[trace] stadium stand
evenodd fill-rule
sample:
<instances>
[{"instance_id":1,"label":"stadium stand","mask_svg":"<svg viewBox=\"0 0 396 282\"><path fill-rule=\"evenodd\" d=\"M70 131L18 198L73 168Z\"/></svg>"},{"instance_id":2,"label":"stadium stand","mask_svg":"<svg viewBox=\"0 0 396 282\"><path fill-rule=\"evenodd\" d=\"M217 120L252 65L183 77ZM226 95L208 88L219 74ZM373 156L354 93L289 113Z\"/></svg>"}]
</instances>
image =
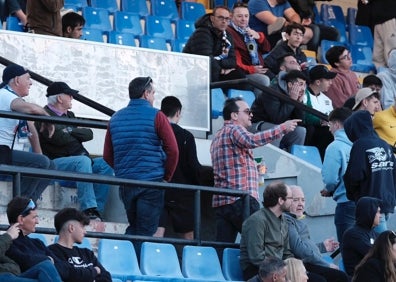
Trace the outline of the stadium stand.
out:
<instances>
[{"instance_id":1,"label":"stadium stand","mask_svg":"<svg viewBox=\"0 0 396 282\"><path fill-rule=\"evenodd\" d=\"M103 35L102 31L98 30L99 29L84 28L83 30L83 34L81 38L82 40L86 40L98 42L104 43Z\"/></svg>"},{"instance_id":2,"label":"stadium stand","mask_svg":"<svg viewBox=\"0 0 396 282\"><path fill-rule=\"evenodd\" d=\"M131 46L136 47L135 36L134 34L122 32L112 31L109 34L108 43L123 45L127 46Z\"/></svg>"},{"instance_id":3,"label":"stadium stand","mask_svg":"<svg viewBox=\"0 0 396 282\"><path fill-rule=\"evenodd\" d=\"M187 40L179 39L175 39L172 43L172 51L177 52L182 52L187 42Z\"/></svg>"},{"instance_id":4,"label":"stadium stand","mask_svg":"<svg viewBox=\"0 0 396 282\"><path fill-rule=\"evenodd\" d=\"M105 9L110 13L112 14L117 11L119 10L117 2L117 0L90 0L90 6L94 8L98 8Z\"/></svg>"},{"instance_id":5,"label":"stadium stand","mask_svg":"<svg viewBox=\"0 0 396 282\"><path fill-rule=\"evenodd\" d=\"M349 43L352 45L366 46L367 47L373 48L373 37L370 28L367 26L361 26L353 24L350 24L349 26L348 24Z\"/></svg>"},{"instance_id":6,"label":"stadium stand","mask_svg":"<svg viewBox=\"0 0 396 282\"><path fill-rule=\"evenodd\" d=\"M204 5L200 3L196 2L191 2L183 1L181 4L181 18L187 20L195 22L195 21L206 13Z\"/></svg>"},{"instance_id":7,"label":"stadium stand","mask_svg":"<svg viewBox=\"0 0 396 282\"><path fill-rule=\"evenodd\" d=\"M163 38L157 38L152 36L144 35L139 37L140 44L139 48L140 47L152 49L159 50L168 51L168 46L167 48L166 40Z\"/></svg>"},{"instance_id":8,"label":"stadium stand","mask_svg":"<svg viewBox=\"0 0 396 282\"><path fill-rule=\"evenodd\" d=\"M136 36L144 35L143 30L140 22L140 18L138 14L134 13L124 12L118 11L114 13L114 31L133 34Z\"/></svg>"},{"instance_id":9,"label":"stadium stand","mask_svg":"<svg viewBox=\"0 0 396 282\"><path fill-rule=\"evenodd\" d=\"M168 19L174 21L175 21L180 18L179 17L178 11L174 0L151 0L151 13L152 15Z\"/></svg>"},{"instance_id":10,"label":"stadium stand","mask_svg":"<svg viewBox=\"0 0 396 282\"><path fill-rule=\"evenodd\" d=\"M375 72L376 68L372 61L372 51L371 47L367 46L353 45L349 46L352 58L353 66L352 64L351 70L358 72L366 73Z\"/></svg>"},{"instance_id":11,"label":"stadium stand","mask_svg":"<svg viewBox=\"0 0 396 282\"><path fill-rule=\"evenodd\" d=\"M243 98L247 103L249 106L250 108L253 103L255 99L255 95L252 91L248 90L241 90L233 89L229 89L227 94L228 98L239 97Z\"/></svg>"},{"instance_id":12,"label":"stadium stand","mask_svg":"<svg viewBox=\"0 0 396 282\"><path fill-rule=\"evenodd\" d=\"M181 39L187 41L188 39L194 31L195 30L195 26L193 21L185 20L181 19L176 22L176 37L177 39Z\"/></svg>"},{"instance_id":13,"label":"stadium stand","mask_svg":"<svg viewBox=\"0 0 396 282\"><path fill-rule=\"evenodd\" d=\"M240 265L239 261L240 257L240 249L230 248L226 248L223 250L222 263L222 268L223 274L226 280L241 281L243 281L243 274Z\"/></svg>"},{"instance_id":14,"label":"stadium stand","mask_svg":"<svg viewBox=\"0 0 396 282\"><path fill-rule=\"evenodd\" d=\"M83 7L84 7L88 6L87 1L88 0L65 0L64 3L64 8L67 9L73 9L75 11L81 11Z\"/></svg>"},{"instance_id":15,"label":"stadium stand","mask_svg":"<svg viewBox=\"0 0 396 282\"><path fill-rule=\"evenodd\" d=\"M145 23L146 29L146 35L157 38L162 38L169 42L170 43L174 38L174 36L170 20L168 19L155 16L147 16L146 19Z\"/></svg>"},{"instance_id":16,"label":"stadium stand","mask_svg":"<svg viewBox=\"0 0 396 282\"><path fill-rule=\"evenodd\" d=\"M47 240L44 234L38 233L31 233L27 236L33 239L37 239L41 240L44 244L45 245L47 246Z\"/></svg>"},{"instance_id":17,"label":"stadium stand","mask_svg":"<svg viewBox=\"0 0 396 282\"><path fill-rule=\"evenodd\" d=\"M89 7L84 7L82 10L82 15L85 19L86 21L85 28L97 29L102 31L103 32L108 32L112 30L111 21L110 23L109 15L108 11L106 9Z\"/></svg>"},{"instance_id":18,"label":"stadium stand","mask_svg":"<svg viewBox=\"0 0 396 282\"><path fill-rule=\"evenodd\" d=\"M222 113L224 105L225 100L225 96L221 88L213 88L215 89L211 89L211 104L212 112L211 110L212 116L212 118L216 119L220 116L222 116Z\"/></svg>"},{"instance_id":19,"label":"stadium stand","mask_svg":"<svg viewBox=\"0 0 396 282\"><path fill-rule=\"evenodd\" d=\"M6 29L12 31L24 32L24 28L22 24L17 17L10 16L6 18Z\"/></svg>"},{"instance_id":20,"label":"stadium stand","mask_svg":"<svg viewBox=\"0 0 396 282\"><path fill-rule=\"evenodd\" d=\"M121 0L121 11L140 14L138 15L143 18L149 15L149 11L146 2L146 0Z\"/></svg>"},{"instance_id":21,"label":"stadium stand","mask_svg":"<svg viewBox=\"0 0 396 282\"><path fill-rule=\"evenodd\" d=\"M295 144L291 146L291 150L290 153L295 156L321 169L322 167L322 162L318 148L314 146L310 146L298 145Z\"/></svg>"}]
</instances>

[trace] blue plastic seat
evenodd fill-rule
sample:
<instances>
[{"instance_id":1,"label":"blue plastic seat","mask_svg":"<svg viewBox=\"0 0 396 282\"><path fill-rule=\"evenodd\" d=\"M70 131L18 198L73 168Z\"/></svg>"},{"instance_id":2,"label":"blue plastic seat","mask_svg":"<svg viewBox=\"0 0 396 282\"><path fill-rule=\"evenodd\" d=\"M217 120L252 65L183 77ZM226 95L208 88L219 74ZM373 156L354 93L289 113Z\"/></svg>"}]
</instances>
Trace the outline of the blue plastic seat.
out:
<instances>
[{"instance_id":1,"label":"blue plastic seat","mask_svg":"<svg viewBox=\"0 0 396 282\"><path fill-rule=\"evenodd\" d=\"M322 19L325 24L327 24L330 22L336 21L342 23L344 27L345 25L346 27L345 17L341 6L337 5L333 5L323 4L321 6L320 14Z\"/></svg>"},{"instance_id":2,"label":"blue plastic seat","mask_svg":"<svg viewBox=\"0 0 396 282\"><path fill-rule=\"evenodd\" d=\"M250 108L253 103L256 97L255 96L254 92L253 92L249 90L245 90L229 89L228 92L228 98L239 97L243 98L249 106Z\"/></svg>"},{"instance_id":3,"label":"blue plastic seat","mask_svg":"<svg viewBox=\"0 0 396 282\"><path fill-rule=\"evenodd\" d=\"M75 11L82 10L82 8L88 6L87 4L87 0L65 0L64 3L64 8L67 9L73 9Z\"/></svg>"},{"instance_id":4,"label":"blue plastic seat","mask_svg":"<svg viewBox=\"0 0 396 282\"><path fill-rule=\"evenodd\" d=\"M180 39L175 39L172 43L172 51L175 52L182 52L187 42L187 41L182 39L178 40Z\"/></svg>"},{"instance_id":5,"label":"blue plastic seat","mask_svg":"<svg viewBox=\"0 0 396 282\"><path fill-rule=\"evenodd\" d=\"M146 2L146 0L121 0L121 11L133 13L138 14L141 18L145 17L149 15L149 11Z\"/></svg>"},{"instance_id":6,"label":"blue plastic seat","mask_svg":"<svg viewBox=\"0 0 396 282\"><path fill-rule=\"evenodd\" d=\"M290 153L295 156L317 167L321 169L322 167L322 162L320 154L318 148L314 146L310 146L298 145L295 144L291 146Z\"/></svg>"},{"instance_id":7,"label":"blue plastic seat","mask_svg":"<svg viewBox=\"0 0 396 282\"><path fill-rule=\"evenodd\" d=\"M117 2L117 0L90 0L90 6L94 8L99 8L106 9L109 13L113 14L115 12L119 10Z\"/></svg>"},{"instance_id":8,"label":"blue plastic seat","mask_svg":"<svg viewBox=\"0 0 396 282\"><path fill-rule=\"evenodd\" d=\"M341 22L332 20L327 22L326 25L333 27L338 30L340 36L339 41L341 43L345 43L345 45L348 41L347 35L346 32L346 26L344 22Z\"/></svg>"},{"instance_id":9,"label":"blue plastic seat","mask_svg":"<svg viewBox=\"0 0 396 282\"><path fill-rule=\"evenodd\" d=\"M213 88L215 89L211 89L211 107L212 119L216 119L220 116L222 116L223 109L225 100L225 96L221 88Z\"/></svg>"},{"instance_id":10,"label":"blue plastic seat","mask_svg":"<svg viewBox=\"0 0 396 282\"><path fill-rule=\"evenodd\" d=\"M125 240L121 240L101 239L98 246L98 260L110 273L113 278L121 279L122 281L139 279L143 276L140 271L138 262L133 244L129 241Z\"/></svg>"},{"instance_id":11,"label":"blue plastic seat","mask_svg":"<svg viewBox=\"0 0 396 282\"><path fill-rule=\"evenodd\" d=\"M325 56L326 53L331 47L336 46L344 46L346 45L342 43L337 41L322 40L320 46L321 50L320 55L320 63L327 64L329 64Z\"/></svg>"},{"instance_id":12,"label":"blue plastic seat","mask_svg":"<svg viewBox=\"0 0 396 282\"><path fill-rule=\"evenodd\" d=\"M91 250L92 250L92 246L88 238L84 237L81 243L82 244L75 243L72 245L77 247L80 248L85 248ZM57 243L59 239L59 237L57 234L54 238L54 243Z\"/></svg>"},{"instance_id":13,"label":"blue plastic seat","mask_svg":"<svg viewBox=\"0 0 396 282\"><path fill-rule=\"evenodd\" d=\"M173 21L177 20L179 17L178 11L176 6L176 2L173 0L151 0L151 11L152 15L160 17L166 18Z\"/></svg>"},{"instance_id":14,"label":"blue plastic seat","mask_svg":"<svg viewBox=\"0 0 396 282\"><path fill-rule=\"evenodd\" d=\"M243 281L243 274L240 265L239 261L240 259L240 249L229 248L225 248L223 251L222 266L223 274L226 280L239 281Z\"/></svg>"},{"instance_id":15,"label":"blue plastic seat","mask_svg":"<svg viewBox=\"0 0 396 282\"><path fill-rule=\"evenodd\" d=\"M166 40L162 38L158 38L144 35L139 38L140 40L140 45L139 47L152 49L159 50L168 51L168 46L167 48Z\"/></svg>"},{"instance_id":16,"label":"blue plastic seat","mask_svg":"<svg viewBox=\"0 0 396 282\"><path fill-rule=\"evenodd\" d=\"M350 50L352 58L352 65L351 70L356 71L354 72L370 73L371 71L375 71L375 66L372 61L372 48L367 46L351 45Z\"/></svg>"},{"instance_id":17,"label":"blue plastic seat","mask_svg":"<svg viewBox=\"0 0 396 282\"><path fill-rule=\"evenodd\" d=\"M83 34L81 38L81 39L90 41L101 42L103 43L104 42L103 35L102 31L97 29L83 28ZM67 187L71 187L69 186L64 186ZM61 186L63 186L62 184Z\"/></svg>"},{"instance_id":18,"label":"blue plastic seat","mask_svg":"<svg viewBox=\"0 0 396 282\"><path fill-rule=\"evenodd\" d=\"M141 247L140 260L140 267L142 274L153 276L165 277L172 278L183 278L180 268L179 262L175 247L171 244L148 242L144 242Z\"/></svg>"},{"instance_id":19,"label":"blue plastic seat","mask_svg":"<svg viewBox=\"0 0 396 282\"><path fill-rule=\"evenodd\" d=\"M349 27L351 25L355 25L356 14L357 12L357 8L349 7L347 9L347 26Z\"/></svg>"},{"instance_id":20,"label":"blue plastic seat","mask_svg":"<svg viewBox=\"0 0 396 282\"><path fill-rule=\"evenodd\" d=\"M195 30L195 26L193 21L183 20L181 19L177 21L176 26L176 38L179 39L188 40L191 35L194 31Z\"/></svg>"},{"instance_id":21,"label":"blue plastic seat","mask_svg":"<svg viewBox=\"0 0 396 282\"><path fill-rule=\"evenodd\" d=\"M350 44L354 45L367 46L371 48L373 48L373 37L371 31L371 29L367 26L361 26L353 24L352 24L348 26L349 38L349 40Z\"/></svg>"},{"instance_id":22,"label":"blue plastic seat","mask_svg":"<svg viewBox=\"0 0 396 282\"><path fill-rule=\"evenodd\" d=\"M44 234L38 233L31 233L27 236L33 239L37 239L41 240L44 244L45 245L47 246L47 240Z\"/></svg>"},{"instance_id":23,"label":"blue plastic seat","mask_svg":"<svg viewBox=\"0 0 396 282\"><path fill-rule=\"evenodd\" d=\"M191 2L183 1L181 4L181 15L182 19L191 21L195 22L195 21L206 13L205 6L201 3L195 2Z\"/></svg>"},{"instance_id":24,"label":"blue plastic seat","mask_svg":"<svg viewBox=\"0 0 396 282\"><path fill-rule=\"evenodd\" d=\"M219 260L216 251L213 247L191 246L184 246L183 250L182 259L182 272L184 277L188 278L209 280L220 281L225 281L221 268Z\"/></svg>"},{"instance_id":25,"label":"blue plastic seat","mask_svg":"<svg viewBox=\"0 0 396 282\"><path fill-rule=\"evenodd\" d=\"M112 278L112 282L122 282L122 280L114 278ZM134 281L139 281L137 280L136 280Z\"/></svg>"},{"instance_id":26,"label":"blue plastic seat","mask_svg":"<svg viewBox=\"0 0 396 282\"><path fill-rule=\"evenodd\" d=\"M132 46L136 47L135 38L134 34L128 33L119 32L115 31L111 31L109 34L108 43L117 44L119 45Z\"/></svg>"},{"instance_id":27,"label":"blue plastic seat","mask_svg":"<svg viewBox=\"0 0 396 282\"><path fill-rule=\"evenodd\" d=\"M110 22L108 10L100 8L84 7L82 10L82 16L85 18L86 22L85 27L87 28L96 29L100 30L104 32L108 32L112 30L112 27Z\"/></svg>"},{"instance_id":28,"label":"blue plastic seat","mask_svg":"<svg viewBox=\"0 0 396 282\"><path fill-rule=\"evenodd\" d=\"M22 23L21 23L17 17L10 16L6 18L6 30L22 32L24 32L24 27Z\"/></svg>"},{"instance_id":29,"label":"blue plastic seat","mask_svg":"<svg viewBox=\"0 0 396 282\"><path fill-rule=\"evenodd\" d=\"M322 24L323 22L323 21L321 17L318 9L316 5L313 6L314 18L314 22L318 24Z\"/></svg>"},{"instance_id":30,"label":"blue plastic seat","mask_svg":"<svg viewBox=\"0 0 396 282\"><path fill-rule=\"evenodd\" d=\"M339 266L339 270L345 272L346 274L346 270L343 262L343 258L340 258L338 265Z\"/></svg>"},{"instance_id":31,"label":"blue plastic seat","mask_svg":"<svg viewBox=\"0 0 396 282\"><path fill-rule=\"evenodd\" d=\"M146 19L145 23L146 27L146 35L158 38L162 38L168 41L169 42L174 39L174 36L170 20L168 19L163 18L155 16L147 16Z\"/></svg>"},{"instance_id":32,"label":"blue plastic seat","mask_svg":"<svg viewBox=\"0 0 396 282\"><path fill-rule=\"evenodd\" d=\"M118 32L132 33L136 36L144 35L143 34L143 30L140 22L140 18L138 14L124 12L117 11L114 15L114 30Z\"/></svg>"}]
</instances>

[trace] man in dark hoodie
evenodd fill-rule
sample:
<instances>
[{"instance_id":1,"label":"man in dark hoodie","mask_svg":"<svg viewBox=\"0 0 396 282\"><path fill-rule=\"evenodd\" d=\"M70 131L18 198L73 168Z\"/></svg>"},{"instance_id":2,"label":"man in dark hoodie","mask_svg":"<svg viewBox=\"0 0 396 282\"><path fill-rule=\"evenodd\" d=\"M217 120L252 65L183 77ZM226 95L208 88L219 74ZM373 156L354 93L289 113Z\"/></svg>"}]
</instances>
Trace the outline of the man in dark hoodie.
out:
<instances>
[{"instance_id":1,"label":"man in dark hoodie","mask_svg":"<svg viewBox=\"0 0 396 282\"><path fill-rule=\"evenodd\" d=\"M368 252L372 246L378 234L373 229L379 224L381 208L380 208L381 200L371 197L361 197L357 203L355 217L356 217L356 221L355 225L346 231L343 236L343 243L341 249L342 256L345 269L348 275L353 276L354 272L355 266L358 265L363 258Z\"/></svg>"},{"instance_id":2,"label":"man in dark hoodie","mask_svg":"<svg viewBox=\"0 0 396 282\"><path fill-rule=\"evenodd\" d=\"M344 181L348 199L357 202L361 197L366 196L374 197L382 200L380 205L381 211L381 218L380 223L376 228L376 232L380 233L387 230L386 220L389 213L393 213L396 202L395 199L396 182L395 157L393 154L391 146L377 136L374 130L371 115L368 111L361 110L354 113L345 121L344 126L345 131L348 137L353 144L350 154L349 162L344 177Z\"/></svg>"},{"instance_id":3,"label":"man in dark hoodie","mask_svg":"<svg viewBox=\"0 0 396 282\"><path fill-rule=\"evenodd\" d=\"M211 71L211 82L230 80L233 79L245 78L245 74L239 69L237 69L234 45L231 35L227 32L227 28L230 22L231 18L230 12L228 8L224 6L218 6L213 9L213 13L207 14L198 19L195 24L196 29L187 42L183 50L183 53L196 54L210 57Z\"/></svg>"}]
</instances>

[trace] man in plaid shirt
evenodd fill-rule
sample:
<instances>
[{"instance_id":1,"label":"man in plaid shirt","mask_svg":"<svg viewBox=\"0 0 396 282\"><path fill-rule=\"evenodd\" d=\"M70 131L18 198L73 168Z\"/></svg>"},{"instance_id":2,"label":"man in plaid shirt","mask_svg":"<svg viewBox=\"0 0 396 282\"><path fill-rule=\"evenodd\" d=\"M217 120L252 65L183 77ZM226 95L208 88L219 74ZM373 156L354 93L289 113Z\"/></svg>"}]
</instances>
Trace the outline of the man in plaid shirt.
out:
<instances>
[{"instance_id":1,"label":"man in plaid shirt","mask_svg":"<svg viewBox=\"0 0 396 282\"><path fill-rule=\"evenodd\" d=\"M216 134L212 142L210 150L214 173L214 177L215 187L248 191L250 196L250 215L259 209L258 182L258 173L253 155L252 149L266 144L274 140L295 129L297 125L301 120L289 120L268 130L253 134L246 130L251 124L252 113L247 103L241 98L237 97L226 100L223 110L224 125ZM243 219L243 200L237 197L222 195L214 195L212 205L215 209L216 213L216 217L217 231L216 240L224 242L235 242L237 233L241 231Z\"/></svg>"}]
</instances>

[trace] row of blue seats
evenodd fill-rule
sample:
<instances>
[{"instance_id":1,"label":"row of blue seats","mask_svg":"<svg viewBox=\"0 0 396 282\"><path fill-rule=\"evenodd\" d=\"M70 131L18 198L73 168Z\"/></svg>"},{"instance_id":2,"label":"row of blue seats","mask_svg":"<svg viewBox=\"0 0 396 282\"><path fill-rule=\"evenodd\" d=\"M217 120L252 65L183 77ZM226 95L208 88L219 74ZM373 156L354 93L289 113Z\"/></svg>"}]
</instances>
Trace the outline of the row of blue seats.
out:
<instances>
[{"instance_id":1,"label":"row of blue seats","mask_svg":"<svg viewBox=\"0 0 396 282\"><path fill-rule=\"evenodd\" d=\"M221 88L213 88L215 89L211 89L211 100L212 118L216 119L222 115L224 104L226 98L238 97L242 97L247 103L250 108L253 103L255 99L255 95L252 91L248 90L229 89L226 96Z\"/></svg>"},{"instance_id":2,"label":"row of blue seats","mask_svg":"<svg viewBox=\"0 0 396 282\"><path fill-rule=\"evenodd\" d=\"M118 6L117 0L90 0L88 4L86 0L66 0L64 4L65 8L72 9L76 11L82 10L87 6L97 9L105 9L109 14L113 14L117 11L121 11L135 13L139 14L141 17L145 17L149 15L153 15L166 18L172 20L176 20L180 18L194 21L201 16L206 13L205 7L202 3L194 2L182 2L181 5L180 17L174 0L150 0L150 11L145 0L120 0L120 8Z\"/></svg>"}]
</instances>

